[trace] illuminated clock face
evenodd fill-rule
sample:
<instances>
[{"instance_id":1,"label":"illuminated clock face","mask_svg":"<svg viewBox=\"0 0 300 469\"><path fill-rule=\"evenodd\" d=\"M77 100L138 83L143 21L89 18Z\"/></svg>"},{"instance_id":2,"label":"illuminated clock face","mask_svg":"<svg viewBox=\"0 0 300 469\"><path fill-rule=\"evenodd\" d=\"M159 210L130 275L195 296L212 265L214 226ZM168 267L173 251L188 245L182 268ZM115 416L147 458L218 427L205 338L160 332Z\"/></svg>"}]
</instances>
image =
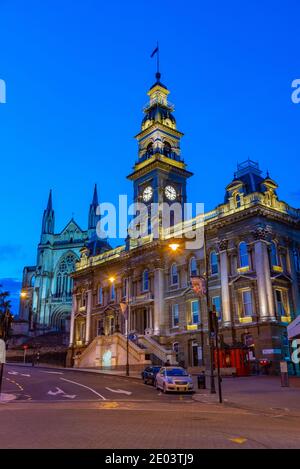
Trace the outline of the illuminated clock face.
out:
<instances>
[{"instance_id":1,"label":"illuminated clock face","mask_svg":"<svg viewBox=\"0 0 300 469\"><path fill-rule=\"evenodd\" d=\"M151 186L147 186L143 191L143 192L142 196L144 201L147 202L151 200L153 193L153 188Z\"/></svg>"},{"instance_id":2,"label":"illuminated clock face","mask_svg":"<svg viewBox=\"0 0 300 469\"><path fill-rule=\"evenodd\" d=\"M170 185L167 185L165 188L165 195L167 199L172 201L176 199L177 193L176 195L176 191L174 187Z\"/></svg>"}]
</instances>

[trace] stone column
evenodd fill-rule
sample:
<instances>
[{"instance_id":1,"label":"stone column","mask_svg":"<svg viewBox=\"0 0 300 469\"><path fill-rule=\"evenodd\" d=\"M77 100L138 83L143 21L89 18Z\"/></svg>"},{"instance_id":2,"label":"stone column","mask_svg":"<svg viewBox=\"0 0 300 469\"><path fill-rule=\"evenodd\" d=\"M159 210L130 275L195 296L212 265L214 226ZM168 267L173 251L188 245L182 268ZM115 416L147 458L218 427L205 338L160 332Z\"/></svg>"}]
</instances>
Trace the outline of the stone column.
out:
<instances>
[{"instance_id":1,"label":"stone column","mask_svg":"<svg viewBox=\"0 0 300 469\"><path fill-rule=\"evenodd\" d=\"M70 324L70 334L69 345L70 347L73 346L74 342L75 322L75 315L77 311L77 298L76 294L73 294L72 297L72 308Z\"/></svg>"},{"instance_id":2,"label":"stone column","mask_svg":"<svg viewBox=\"0 0 300 469\"><path fill-rule=\"evenodd\" d=\"M164 322L164 268L156 266L154 273L154 334L159 335L162 331L165 326Z\"/></svg>"},{"instance_id":3,"label":"stone column","mask_svg":"<svg viewBox=\"0 0 300 469\"><path fill-rule=\"evenodd\" d=\"M92 302L92 290L88 290L87 294L87 298L86 317L86 325L85 338L85 342L86 346L90 341L91 337L91 322Z\"/></svg>"},{"instance_id":4,"label":"stone column","mask_svg":"<svg viewBox=\"0 0 300 469\"><path fill-rule=\"evenodd\" d=\"M274 306L273 291L270 273L270 267L268 251L268 246L266 240L270 232L269 228L260 226L253 232L255 241L254 246L255 265L257 278L257 283L259 303L259 315L261 320L264 321L269 319L275 319L275 311Z\"/></svg>"},{"instance_id":5,"label":"stone column","mask_svg":"<svg viewBox=\"0 0 300 469\"><path fill-rule=\"evenodd\" d=\"M219 242L220 263L221 285L222 307L222 315L223 325L227 327L231 325L231 317L230 296L228 278L228 259L227 252L228 240L223 240Z\"/></svg>"},{"instance_id":6,"label":"stone column","mask_svg":"<svg viewBox=\"0 0 300 469\"><path fill-rule=\"evenodd\" d=\"M298 276L295 264L294 254L293 249L294 251L294 246L289 246L288 252L289 254L290 267L291 271L292 285L292 291L294 315L296 316L300 315L300 296L298 280Z\"/></svg>"}]
</instances>

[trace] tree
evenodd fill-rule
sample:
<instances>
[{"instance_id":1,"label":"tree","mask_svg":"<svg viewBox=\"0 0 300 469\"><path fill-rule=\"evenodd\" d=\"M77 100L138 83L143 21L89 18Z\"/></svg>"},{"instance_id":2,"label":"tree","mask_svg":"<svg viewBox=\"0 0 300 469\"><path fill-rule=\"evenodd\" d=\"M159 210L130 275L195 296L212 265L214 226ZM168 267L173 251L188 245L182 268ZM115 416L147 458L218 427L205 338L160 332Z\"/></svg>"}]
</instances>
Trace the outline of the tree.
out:
<instances>
[{"instance_id":1,"label":"tree","mask_svg":"<svg viewBox=\"0 0 300 469\"><path fill-rule=\"evenodd\" d=\"M10 330L13 317L11 313L11 301L8 299L10 294L8 291L3 291L2 289L2 285L0 285L0 338L1 338L5 341L7 340L10 334Z\"/></svg>"}]
</instances>

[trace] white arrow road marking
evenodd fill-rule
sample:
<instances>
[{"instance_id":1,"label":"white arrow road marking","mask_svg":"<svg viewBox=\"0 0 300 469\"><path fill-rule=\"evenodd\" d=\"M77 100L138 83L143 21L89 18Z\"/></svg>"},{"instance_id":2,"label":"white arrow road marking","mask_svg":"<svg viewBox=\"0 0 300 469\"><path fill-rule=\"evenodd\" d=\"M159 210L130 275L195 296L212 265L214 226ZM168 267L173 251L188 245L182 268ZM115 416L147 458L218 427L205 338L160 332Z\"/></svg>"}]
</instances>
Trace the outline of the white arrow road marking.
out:
<instances>
[{"instance_id":1,"label":"white arrow road marking","mask_svg":"<svg viewBox=\"0 0 300 469\"><path fill-rule=\"evenodd\" d=\"M46 373L53 374L57 374L61 375L65 373L61 372L53 371L46 371L40 370L41 372Z\"/></svg>"},{"instance_id":2,"label":"white arrow road marking","mask_svg":"<svg viewBox=\"0 0 300 469\"><path fill-rule=\"evenodd\" d=\"M76 395L69 395L65 394L62 396L70 399L72 399L76 398Z\"/></svg>"},{"instance_id":3,"label":"white arrow road marking","mask_svg":"<svg viewBox=\"0 0 300 469\"><path fill-rule=\"evenodd\" d=\"M49 390L47 394L50 395L54 396L60 394L65 394L64 391L57 387L56 388L57 391L56 392Z\"/></svg>"},{"instance_id":4,"label":"white arrow road marking","mask_svg":"<svg viewBox=\"0 0 300 469\"><path fill-rule=\"evenodd\" d=\"M108 387L104 388L107 389L109 391L116 393L120 393L128 395L130 395L133 393L131 392L120 389L112 389Z\"/></svg>"},{"instance_id":5,"label":"white arrow road marking","mask_svg":"<svg viewBox=\"0 0 300 469\"><path fill-rule=\"evenodd\" d=\"M22 374L21 372L21 376L30 377L32 376L29 374Z\"/></svg>"},{"instance_id":6,"label":"white arrow road marking","mask_svg":"<svg viewBox=\"0 0 300 469\"><path fill-rule=\"evenodd\" d=\"M13 375L18 375L19 373L15 371L8 371L8 374Z\"/></svg>"},{"instance_id":7,"label":"white arrow road marking","mask_svg":"<svg viewBox=\"0 0 300 469\"><path fill-rule=\"evenodd\" d=\"M85 388L89 390L93 393L95 394L103 400L106 400L106 398L93 389L80 383L63 378L60 378L61 380L77 385Z\"/></svg>"}]
</instances>

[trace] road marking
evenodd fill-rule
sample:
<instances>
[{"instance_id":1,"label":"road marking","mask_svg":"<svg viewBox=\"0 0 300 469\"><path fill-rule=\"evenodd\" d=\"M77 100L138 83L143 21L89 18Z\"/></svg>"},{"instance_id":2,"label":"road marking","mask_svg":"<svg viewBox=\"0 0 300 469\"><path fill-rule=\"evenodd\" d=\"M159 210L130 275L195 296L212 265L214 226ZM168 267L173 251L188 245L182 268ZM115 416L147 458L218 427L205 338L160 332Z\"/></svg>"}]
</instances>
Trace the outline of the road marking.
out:
<instances>
[{"instance_id":1,"label":"road marking","mask_svg":"<svg viewBox=\"0 0 300 469\"><path fill-rule=\"evenodd\" d=\"M93 389L87 386L80 383L63 378L60 378L61 380L77 385L85 388L89 390L98 396L103 400L106 400L106 398Z\"/></svg>"},{"instance_id":2,"label":"road marking","mask_svg":"<svg viewBox=\"0 0 300 469\"><path fill-rule=\"evenodd\" d=\"M40 370L41 372L51 374L57 374L62 375L65 373L61 372L51 371L46 371Z\"/></svg>"},{"instance_id":3,"label":"road marking","mask_svg":"<svg viewBox=\"0 0 300 469\"><path fill-rule=\"evenodd\" d=\"M119 407L119 404L116 402L108 402L101 404L101 408L106 409L114 409Z\"/></svg>"},{"instance_id":4,"label":"road marking","mask_svg":"<svg viewBox=\"0 0 300 469\"><path fill-rule=\"evenodd\" d=\"M246 442L247 440L247 439L240 437L236 438L230 438L229 440L233 442L238 444L242 444Z\"/></svg>"},{"instance_id":5,"label":"road marking","mask_svg":"<svg viewBox=\"0 0 300 469\"><path fill-rule=\"evenodd\" d=\"M57 387L56 388L57 391L56 392L49 390L47 394L50 395L55 396L59 394L65 394L64 391Z\"/></svg>"},{"instance_id":6,"label":"road marking","mask_svg":"<svg viewBox=\"0 0 300 469\"><path fill-rule=\"evenodd\" d=\"M21 376L30 377L32 376L29 374L22 374L21 372Z\"/></svg>"},{"instance_id":7,"label":"road marking","mask_svg":"<svg viewBox=\"0 0 300 469\"><path fill-rule=\"evenodd\" d=\"M17 375L20 373L13 371L8 371L8 374L13 375Z\"/></svg>"},{"instance_id":8,"label":"road marking","mask_svg":"<svg viewBox=\"0 0 300 469\"><path fill-rule=\"evenodd\" d=\"M119 389L112 389L108 387L104 388L107 389L107 390L112 392L117 393L123 394L130 395L133 393L125 390Z\"/></svg>"}]
</instances>

